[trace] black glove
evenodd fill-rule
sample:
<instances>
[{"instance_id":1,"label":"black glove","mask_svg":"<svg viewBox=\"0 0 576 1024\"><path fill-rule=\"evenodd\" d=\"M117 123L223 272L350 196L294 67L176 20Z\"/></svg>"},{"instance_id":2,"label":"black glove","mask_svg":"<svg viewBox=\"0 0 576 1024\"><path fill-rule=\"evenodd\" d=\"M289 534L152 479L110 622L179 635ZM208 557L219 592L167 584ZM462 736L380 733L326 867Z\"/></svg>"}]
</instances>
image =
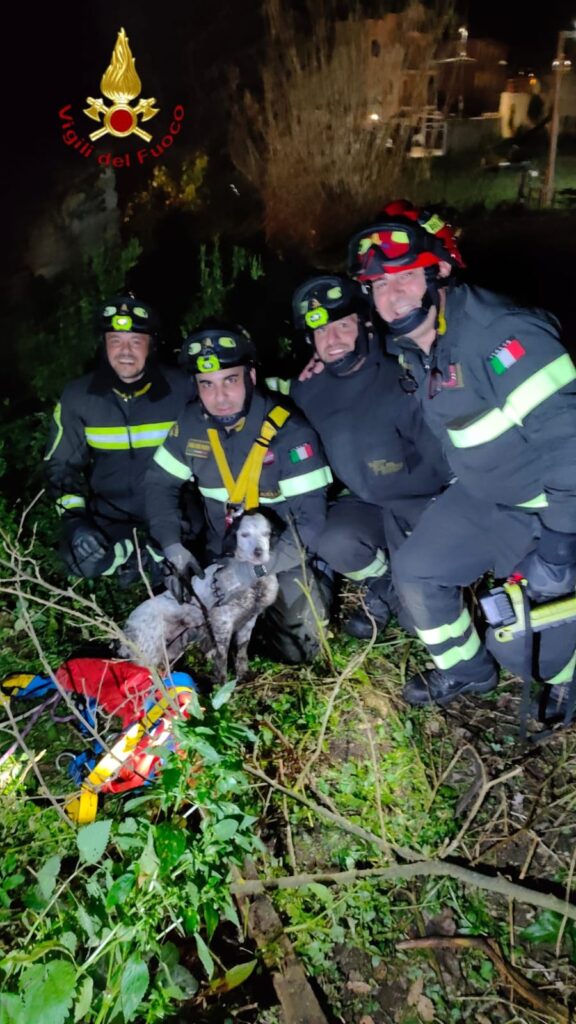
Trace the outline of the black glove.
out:
<instances>
[{"instance_id":1,"label":"black glove","mask_svg":"<svg viewBox=\"0 0 576 1024\"><path fill-rule=\"evenodd\" d=\"M538 601L548 600L567 595L576 588L576 535L560 533L544 527L537 549L524 559L519 568L527 582L526 592L531 599Z\"/></svg>"},{"instance_id":2,"label":"black glove","mask_svg":"<svg viewBox=\"0 0 576 1024\"><path fill-rule=\"evenodd\" d=\"M72 552L80 570L86 575L90 576L97 565L108 553L109 545L104 535L89 520L80 519L70 528L69 541Z\"/></svg>"},{"instance_id":3,"label":"black glove","mask_svg":"<svg viewBox=\"0 0 576 1024\"><path fill-rule=\"evenodd\" d=\"M179 604L189 601L192 593L191 580L194 575L204 578L204 573L199 563L188 549L178 542L167 546L163 551L165 560L164 567L165 582L167 587Z\"/></svg>"}]
</instances>

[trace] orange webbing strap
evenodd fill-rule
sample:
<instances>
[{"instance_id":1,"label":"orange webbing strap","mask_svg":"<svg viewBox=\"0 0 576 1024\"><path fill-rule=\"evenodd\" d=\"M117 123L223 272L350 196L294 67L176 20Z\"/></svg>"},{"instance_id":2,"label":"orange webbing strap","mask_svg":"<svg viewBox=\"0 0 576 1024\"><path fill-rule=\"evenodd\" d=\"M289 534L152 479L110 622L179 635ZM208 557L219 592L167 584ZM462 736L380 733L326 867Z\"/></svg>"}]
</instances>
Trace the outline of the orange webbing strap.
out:
<instances>
[{"instance_id":1,"label":"orange webbing strap","mask_svg":"<svg viewBox=\"0 0 576 1024\"><path fill-rule=\"evenodd\" d=\"M219 470L222 481L228 493L230 503L248 509L256 508L259 504L259 483L263 462L271 441L290 416L290 411L282 406L275 406L267 415L260 429L260 433L253 445L236 480L232 476L217 430L211 427L207 430L210 446Z\"/></svg>"}]
</instances>

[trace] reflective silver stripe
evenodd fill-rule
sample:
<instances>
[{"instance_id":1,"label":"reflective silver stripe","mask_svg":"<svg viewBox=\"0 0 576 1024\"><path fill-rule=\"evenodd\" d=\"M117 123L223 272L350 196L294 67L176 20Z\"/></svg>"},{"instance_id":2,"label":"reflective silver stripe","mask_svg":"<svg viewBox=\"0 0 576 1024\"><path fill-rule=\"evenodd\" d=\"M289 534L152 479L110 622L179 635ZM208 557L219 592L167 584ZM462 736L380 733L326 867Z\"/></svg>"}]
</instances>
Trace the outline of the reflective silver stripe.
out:
<instances>
[{"instance_id":1,"label":"reflective silver stripe","mask_svg":"<svg viewBox=\"0 0 576 1024\"><path fill-rule=\"evenodd\" d=\"M367 566L363 569L352 572L344 573L345 577L351 581L360 582L366 579L381 577L387 571L388 565L385 553L382 549L378 549L374 560Z\"/></svg>"},{"instance_id":2,"label":"reflective silver stripe","mask_svg":"<svg viewBox=\"0 0 576 1024\"><path fill-rule=\"evenodd\" d=\"M420 638L427 646L440 644L448 640L457 638L463 636L465 632L471 625L471 617L466 607L454 622L437 627L425 630L415 629Z\"/></svg>"},{"instance_id":3,"label":"reflective silver stripe","mask_svg":"<svg viewBox=\"0 0 576 1024\"><path fill-rule=\"evenodd\" d=\"M51 448L44 457L44 461L48 461L52 457L62 438L63 434L63 428L61 420L61 403L58 402L54 410L53 417L57 427L57 432Z\"/></svg>"},{"instance_id":4,"label":"reflective silver stripe","mask_svg":"<svg viewBox=\"0 0 576 1024\"><path fill-rule=\"evenodd\" d=\"M492 441L514 426L521 426L525 417L539 405L563 387L576 379L576 368L567 352L538 371L510 393L503 407L494 409L482 416L474 423L460 429L448 430L449 437L456 448L469 448Z\"/></svg>"},{"instance_id":5,"label":"reflective silver stripe","mask_svg":"<svg viewBox=\"0 0 576 1024\"><path fill-rule=\"evenodd\" d=\"M437 667L443 670L448 670L452 668L460 662L469 660L473 658L481 648L481 641L475 630L465 643L460 646L456 646L439 655L431 654L432 657Z\"/></svg>"},{"instance_id":6,"label":"reflective silver stripe","mask_svg":"<svg viewBox=\"0 0 576 1024\"><path fill-rule=\"evenodd\" d=\"M516 507L529 509L532 508L543 508L548 507L548 503L546 495L544 492L542 492L534 498L529 500L525 502L519 503Z\"/></svg>"},{"instance_id":7,"label":"reflective silver stripe","mask_svg":"<svg viewBox=\"0 0 576 1024\"><path fill-rule=\"evenodd\" d=\"M102 429L85 427L85 433L86 441L90 447L105 450L111 450L128 449L130 446L130 439L127 429L120 428L108 429Z\"/></svg>"},{"instance_id":8,"label":"reflective silver stripe","mask_svg":"<svg viewBox=\"0 0 576 1024\"><path fill-rule=\"evenodd\" d=\"M327 486L331 483L333 479L331 471L328 465L298 476L279 481L279 486L284 498L289 498L313 491Z\"/></svg>"},{"instance_id":9,"label":"reflective silver stripe","mask_svg":"<svg viewBox=\"0 0 576 1024\"><path fill-rule=\"evenodd\" d=\"M85 508L86 504L84 497L80 495L66 494L56 500L56 508L61 514L65 511L72 509Z\"/></svg>"},{"instance_id":10,"label":"reflective silver stripe","mask_svg":"<svg viewBox=\"0 0 576 1024\"><path fill-rule=\"evenodd\" d=\"M159 447L153 457L153 461L155 462L168 473L183 481L187 481L193 478L193 474L189 468L177 459L163 447Z\"/></svg>"},{"instance_id":11,"label":"reflective silver stripe","mask_svg":"<svg viewBox=\"0 0 576 1024\"><path fill-rule=\"evenodd\" d=\"M160 423L138 426L129 428L129 432L134 448L151 447L157 447L163 443L173 425L173 422Z\"/></svg>"}]
</instances>

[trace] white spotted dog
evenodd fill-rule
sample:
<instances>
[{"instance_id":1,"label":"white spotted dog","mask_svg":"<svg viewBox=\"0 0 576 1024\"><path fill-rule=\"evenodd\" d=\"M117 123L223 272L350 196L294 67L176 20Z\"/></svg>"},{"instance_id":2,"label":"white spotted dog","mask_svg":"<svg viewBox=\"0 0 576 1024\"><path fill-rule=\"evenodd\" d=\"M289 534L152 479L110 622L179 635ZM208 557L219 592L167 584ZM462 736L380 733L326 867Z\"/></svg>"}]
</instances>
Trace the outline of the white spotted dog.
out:
<instances>
[{"instance_id":1,"label":"white spotted dog","mask_svg":"<svg viewBox=\"0 0 576 1024\"><path fill-rule=\"evenodd\" d=\"M267 573L266 566L270 564L273 529L269 519L259 511L244 513L234 520L225 537L225 554L230 553L224 562L214 563L207 568L203 579L194 576L192 583L194 593L189 602L180 605L168 591L141 603L130 615L124 627L125 641L119 646L118 655L156 668L173 664L189 644L196 643L213 661L213 680L217 683L226 682L229 648L234 641L236 679L241 680L248 672L247 648L257 617L275 601L278 593L278 581L273 572Z\"/></svg>"}]
</instances>

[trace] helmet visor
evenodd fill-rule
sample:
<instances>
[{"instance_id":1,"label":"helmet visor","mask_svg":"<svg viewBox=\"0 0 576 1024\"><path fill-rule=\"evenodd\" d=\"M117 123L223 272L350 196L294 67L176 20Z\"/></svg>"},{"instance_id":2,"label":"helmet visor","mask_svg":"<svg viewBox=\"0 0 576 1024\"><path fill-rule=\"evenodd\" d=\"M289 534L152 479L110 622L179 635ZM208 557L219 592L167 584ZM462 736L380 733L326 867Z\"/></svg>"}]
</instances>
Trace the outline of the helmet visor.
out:
<instances>
[{"instance_id":1,"label":"helmet visor","mask_svg":"<svg viewBox=\"0 0 576 1024\"><path fill-rule=\"evenodd\" d=\"M418 259L427 249L426 239L422 239L422 233L414 231L409 225L389 222L382 225L375 225L356 234L351 241L349 251L351 272L363 278L370 278L382 275L388 270L399 269L419 264Z\"/></svg>"}]
</instances>

